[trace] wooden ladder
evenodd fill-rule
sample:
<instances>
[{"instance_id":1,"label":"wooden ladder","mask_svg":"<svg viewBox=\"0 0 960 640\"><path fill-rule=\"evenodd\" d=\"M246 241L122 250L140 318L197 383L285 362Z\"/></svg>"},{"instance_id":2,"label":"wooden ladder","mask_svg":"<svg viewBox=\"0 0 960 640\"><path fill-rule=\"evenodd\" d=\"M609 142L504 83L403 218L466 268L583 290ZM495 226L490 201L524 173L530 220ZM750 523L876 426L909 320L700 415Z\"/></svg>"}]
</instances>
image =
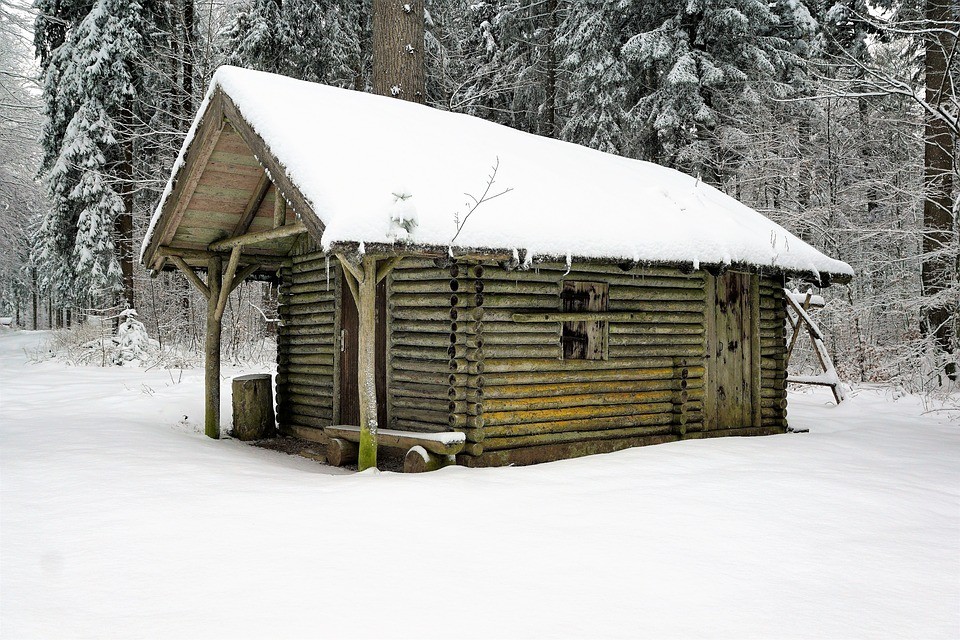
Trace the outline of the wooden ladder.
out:
<instances>
[{"instance_id":1,"label":"wooden ladder","mask_svg":"<svg viewBox=\"0 0 960 640\"><path fill-rule=\"evenodd\" d=\"M802 330L806 329L823 372L813 376L788 375L787 382L799 384L829 386L838 405L844 400L845 396L833 363L825 346L822 332L819 327L809 314L810 309L825 307L825 302L821 296L813 296L811 289L804 294L784 289L785 296L789 306L787 314L787 321L793 330L786 356L785 369L789 363L790 357ZM793 308L793 315L789 312L789 308Z\"/></svg>"}]
</instances>

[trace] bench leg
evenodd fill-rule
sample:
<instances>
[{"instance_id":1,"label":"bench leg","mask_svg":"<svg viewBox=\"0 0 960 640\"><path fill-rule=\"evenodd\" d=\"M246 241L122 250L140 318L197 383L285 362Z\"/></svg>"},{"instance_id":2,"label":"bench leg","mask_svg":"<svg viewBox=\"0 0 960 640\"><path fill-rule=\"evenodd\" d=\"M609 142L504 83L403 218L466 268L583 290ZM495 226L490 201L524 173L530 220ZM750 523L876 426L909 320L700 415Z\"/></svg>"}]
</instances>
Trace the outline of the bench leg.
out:
<instances>
[{"instance_id":1,"label":"bench leg","mask_svg":"<svg viewBox=\"0 0 960 640\"><path fill-rule=\"evenodd\" d=\"M338 438L331 438L326 449L326 453L327 463L333 466L343 466L357 461L358 457L359 448L358 444Z\"/></svg>"},{"instance_id":2,"label":"bench leg","mask_svg":"<svg viewBox=\"0 0 960 640\"><path fill-rule=\"evenodd\" d=\"M429 452L422 446L417 445L408 450L404 458L404 464L403 471L406 473L417 473L436 470L443 467L456 464L456 458L452 455L440 455Z\"/></svg>"}]
</instances>

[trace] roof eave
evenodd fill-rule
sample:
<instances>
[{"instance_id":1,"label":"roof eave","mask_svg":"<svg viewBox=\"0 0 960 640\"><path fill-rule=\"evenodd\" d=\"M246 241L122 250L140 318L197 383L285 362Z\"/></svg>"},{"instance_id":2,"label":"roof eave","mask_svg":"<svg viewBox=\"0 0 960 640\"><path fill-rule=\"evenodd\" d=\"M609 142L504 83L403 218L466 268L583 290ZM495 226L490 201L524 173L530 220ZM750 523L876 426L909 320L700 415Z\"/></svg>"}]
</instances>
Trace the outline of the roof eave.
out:
<instances>
[{"instance_id":1,"label":"roof eave","mask_svg":"<svg viewBox=\"0 0 960 640\"><path fill-rule=\"evenodd\" d=\"M335 254L356 255L363 244L363 254L385 257L404 256L450 259L487 260L502 262L508 267L521 268L526 264L561 263L568 262L615 264L625 271L644 266L671 267L689 274L699 269L715 275L728 271L733 271L771 275L780 275L805 281L824 288L834 284L848 284L853 278L847 273L804 270L737 262L727 264L703 262L695 265L693 261L634 260L616 256L590 256L537 254L528 261L526 250L483 247L456 247L411 243L362 243L358 241L339 241L331 243L326 253L331 255Z\"/></svg>"}]
</instances>

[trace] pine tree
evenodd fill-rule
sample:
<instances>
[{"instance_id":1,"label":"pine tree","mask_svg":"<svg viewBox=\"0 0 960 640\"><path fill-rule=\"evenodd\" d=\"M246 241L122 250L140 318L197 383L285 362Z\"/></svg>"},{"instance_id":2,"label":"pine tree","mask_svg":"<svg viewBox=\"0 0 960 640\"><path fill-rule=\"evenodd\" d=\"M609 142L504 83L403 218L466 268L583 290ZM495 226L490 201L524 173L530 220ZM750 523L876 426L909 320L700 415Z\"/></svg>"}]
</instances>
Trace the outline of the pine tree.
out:
<instances>
[{"instance_id":1,"label":"pine tree","mask_svg":"<svg viewBox=\"0 0 960 640\"><path fill-rule=\"evenodd\" d=\"M625 44L622 54L631 65L638 83L639 98L634 108L638 119L642 156L696 175L715 184L721 183L715 136L736 102L762 100L761 84L781 78L790 60L789 44L775 33L780 21L769 4L758 0L736 0L732 3L713 0L694 0L684 3L660 2L643 6L644 29Z\"/></svg>"},{"instance_id":2,"label":"pine tree","mask_svg":"<svg viewBox=\"0 0 960 640\"><path fill-rule=\"evenodd\" d=\"M630 155L630 117L627 101L630 77L620 52L623 45L623 34L629 15L621 11L619 0L587 0L571 3L561 30L560 44L565 52L563 67L569 75L568 88L568 119L562 130L563 139L615 154Z\"/></svg>"},{"instance_id":3,"label":"pine tree","mask_svg":"<svg viewBox=\"0 0 960 640\"><path fill-rule=\"evenodd\" d=\"M97 0L76 26L64 33L62 43L50 50L46 63L44 94L47 119L43 139L46 179L52 202L51 216L40 225L37 256L43 272L56 278L55 284L66 299L76 301L89 293L124 292L128 306L133 304L132 257L132 220L130 126L138 78L135 59L142 44L142 6L134 0ZM119 227L119 239L113 235Z\"/></svg>"}]
</instances>

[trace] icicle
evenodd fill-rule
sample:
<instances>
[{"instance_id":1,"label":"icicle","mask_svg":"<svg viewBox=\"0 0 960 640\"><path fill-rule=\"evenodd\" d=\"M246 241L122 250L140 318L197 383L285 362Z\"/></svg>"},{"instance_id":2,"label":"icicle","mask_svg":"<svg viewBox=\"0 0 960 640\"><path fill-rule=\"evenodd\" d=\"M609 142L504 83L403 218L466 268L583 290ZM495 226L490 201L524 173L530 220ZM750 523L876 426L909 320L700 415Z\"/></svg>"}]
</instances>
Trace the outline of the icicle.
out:
<instances>
[{"instance_id":1,"label":"icicle","mask_svg":"<svg viewBox=\"0 0 960 640\"><path fill-rule=\"evenodd\" d=\"M570 252L568 251L566 255L566 270L563 275L565 276L569 274L572 268L572 257Z\"/></svg>"},{"instance_id":2,"label":"icicle","mask_svg":"<svg viewBox=\"0 0 960 640\"><path fill-rule=\"evenodd\" d=\"M326 291L330 291L330 259L328 254L325 259L326 281Z\"/></svg>"}]
</instances>

